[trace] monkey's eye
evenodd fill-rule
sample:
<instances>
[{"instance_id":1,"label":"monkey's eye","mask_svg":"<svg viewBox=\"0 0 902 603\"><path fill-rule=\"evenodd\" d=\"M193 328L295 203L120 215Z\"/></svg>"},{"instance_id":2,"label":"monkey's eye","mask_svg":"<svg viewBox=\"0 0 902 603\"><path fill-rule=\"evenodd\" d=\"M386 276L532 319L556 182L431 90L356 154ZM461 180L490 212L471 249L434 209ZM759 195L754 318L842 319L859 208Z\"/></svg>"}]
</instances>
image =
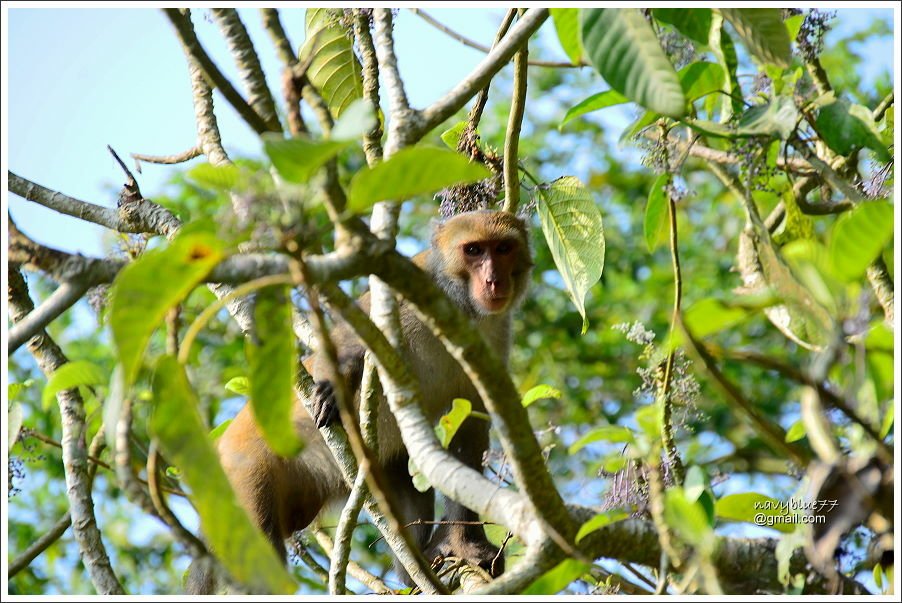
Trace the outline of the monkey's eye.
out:
<instances>
[{"instance_id":1,"label":"monkey's eye","mask_svg":"<svg viewBox=\"0 0 902 603\"><path fill-rule=\"evenodd\" d=\"M482 249L480 245L476 243L469 243L464 245L463 250L466 255L472 257L478 256L482 254Z\"/></svg>"},{"instance_id":2,"label":"monkey's eye","mask_svg":"<svg viewBox=\"0 0 902 603\"><path fill-rule=\"evenodd\" d=\"M512 252L514 247L512 243L506 241L498 244L496 248L496 252L501 255L506 255Z\"/></svg>"}]
</instances>

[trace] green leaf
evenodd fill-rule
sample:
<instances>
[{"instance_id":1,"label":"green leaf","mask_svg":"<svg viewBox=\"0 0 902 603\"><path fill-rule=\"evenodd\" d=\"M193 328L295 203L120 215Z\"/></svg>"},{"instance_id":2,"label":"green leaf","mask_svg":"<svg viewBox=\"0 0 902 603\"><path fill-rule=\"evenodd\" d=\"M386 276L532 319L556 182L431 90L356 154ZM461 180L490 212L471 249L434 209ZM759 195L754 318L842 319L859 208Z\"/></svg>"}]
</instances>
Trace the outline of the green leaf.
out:
<instances>
[{"instance_id":1,"label":"green leaf","mask_svg":"<svg viewBox=\"0 0 902 603\"><path fill-rule=\"evenodd\" d=\"M229 190L234 189L239 182L241 177L241 168L237 165L233 164L221 165L215 166L209 163L202 163L193 167L187 171L186 175L204 188L219 190Z\"/></svg>"},{"instance_id":2,"label":"green leaf","mask_svg":"<svg viewBox=\"0 0 902 603\"><path fill-rule=\"evenodd\" d=\"M490 172L482 165L472 162L463 155L446 149L425 147L409 147L400 151L388 159L372 167L360 170L351 180L347 210L360 214L378 202L388 200L402 201L421 194L431 193L456 184L467 184L490 177Z\"/></svg>"},{"instance_id":3,"label":"green leaf","mask_svg":"<svg viewBox=\"0 0 902 603\"><path fill-rule=\"evenodd\" d=\"M605 108L629 102L630 100L615 90L608 90L603 92L590 96L569 109L559 125L560 128L570 121L584 114Z\"/></svg>"},{"instance_id":4,"label":"green leaf","mask_svg":"<svg viewBox=\"0 0 902 603\"><path fill-rule=\"evenodd\" d=\"M244 376L236 377L231 379L225 384L224 388L228 391L238 394L238 395L249 396L251 391L250 388L250 383L248 377Z\"/></svg>"},{"instance_id":5,"label":"green leaf","mask_svg":"<svg viewBox=\"0 0 902 603\"><path fill-rule=\"evenodd\" d=\"M661 48L656 34L638 9L595 8L591 9L580 9L582 42L584 50L591 63L613 89L654 112L677 118L685 115L687 103L674 68Z\"/></svg>"},{"instance_id":6,"label":"green leaf","mask_svg":"<svg viewBox=\"0 0 902 603\"><path fill-rule=\"evenodd\" d=\"M696 465L691 465L687 471L683 485L684 492L687 500L694 502L698 500L705 491L708 485L708 479L704 470L700 467Z\"/></svg>"},{"instance_id":7,"label":"green leaf","mask_svg":"<svg viewBox=\"0 0 902 603\"><path fill-rule=\"evenodd\" d=\"M62 365L51 375L42 393L42 406L44 410L48 409L54 398L59 392L76 388L80 386L100 385L108 382L109 375L100 367L93 363L86 361L73 361Z\"/></svg>"},{"instance_id":8,"label":"green leaf","mask_svg":"<svg viewBox=\"0 0 902 603\"><path fill-rule=\"evenodd\" d=\"M460 138L467 126L467 121L463 120L458 122L450 128L444 131L440 136L441 139L450 150L456 151Z\"/></svg>"},{"instance_id":9,"label":"green leaf","mask_svg":"<svg viewBox=\"0 0 902 603\"><path fill-rule=\"evenodd\" d=\"M534 402L540 399L559 399L562 397L562 393L557 389L551 386L543 384L541 384L532 388L523 395L522 400L522 404L524 408L529 406Z\"/></svg>"},{"instance_id":10,"label":"green leaf","mask_svg":"<svg viewBox=\"0 0 902 603\"><path fill-rule=\"evenodd\" d=\"M681 69L678 74L683 91L689 103L707 95L721 90L725 81L725 73L722 66L715 63L701 61L692 63Z\"/></svg>"},{"instance_id":11,"label":"green leaf","mask_svg":"<svg viewBox=\"0 0 902 603\"><path fill-rule=\"evenodd\" d=\"M894 423L894 408L892 404L890 404L887 409L886 414L885 412L879 433L881 438L886 438L890 432L893 427Z\"/></svg>"},{"instance_id":12,"label":"green leaf","mask_svg":"<svg viewBox=\"0 0 902 603\"><path fill-rule=\"evenodd\" d=\"M637 424L648 439L653 440L660 438L661 432L661 422L659 419L659 404L650 404L640 408L635 411L635 417Z\"/></svg>"},{"instance_id":13,"label":"green leaf","mask_svg":"<svg viewBox=\"0 0 902 603\"><path fill-rule=\"evenodd\" d=\"M31 387L34 383L34 379L26 379L25 381L17 383L9 383L7 387L7 399L12 400L16 399L24 390Z\"/></svg>"},{"instance_id":14,"label":"green leaf","mask_svg":"<svg viewBox=\"0 0 902 603\"><path fill-rule=\"evenodd\" d=\"M805 14L799 14L793 16L787 17L784 22L789 37L791 41L797 39L800 30L805 18Z\"/></svg>"},{"instance_id":15,"label":"green leaf","mask_svg":"<svg viewBox=\"0 0 902 603\"><path fill-rule=\"evenodd\" d=\"M362 72L361 66L354 52L352 39L348 34L348 30L339 23L342 9L310 8L306 12L306 39L299 53L299 62L303 64L310 60L309 66L306 71L306 76L325 100L333 116L337 118L356 100L363 97Z\"/></svg>"},{"instance_id":16,"label":"green leaf","mask_svg":"<svg viewBox=\"0 0 902 603\"><path fill-rule=\"evenodd\" d=\"M568 448L568 453L572 455L591 443L602 441L614 443L632 443L634 440L634 436L631 430L627 427L611 425L596 427L581 437Z\"/></svg>"},{"instance_id":17,"label":"green leaf","mask_svg":"<svg viewBox=\"0 0 902 603\"><path fill-rule=\"evenodd\" d=\"M579 18L579 9L575 8L551 8L550 13L553 20L557 35L563 49L573 65L579 65L582 60L582 55L583 51L580 37Z\"/></svg>"},{"instance_id":18,"label":"green leaf","mask_svg":"<svg viewBox=\"0 0 902 603\"><path fill-rule=\"evenodd\" d=\"M853 281L864 275L868 266L877 258L892 239L894 230L894 210L892 205L885 201L865 202L839 218L833 228L829 243L830 261L836 274L847 281Z\"/></svg>"},{"instance_id":19,"label":"green leaf","mask_svg":"<svg viewBox=\"0 0 902 603\"><path fill-rule=\"evenodd\" d=\"M691 40L703 46L707 46L709 42L709 35L712 23L712 14L711 9L701 8L653 8L651 12L657 21L672 25L685 36Z\"/></svg>"},{"instance_id":20,"label":"green leaf","mask_svg":"<svg viewBox=\"0 0 902 603\"><path fill-rule=\"evenodd\" d=\"M292 457L300 451L301 444L295 432L292 411L295 402L294 379L297 359L288 286L275 286L261 289L257 293L254 310L255 330L246 340L246 352L249 368L251 407L254 418L270 448L283 457Z\"/></svg>"},{"instance_id":21,"label":"green leaf","mask_svg":"<svg viewBox=\"0 0 902 603\"><path fill-rule=\"evenodd\" d=\"M669 231L669 206L666 188L670 183L670 173L664 173L657 177L651 188L644 217L644 228L645 240L649 251L653 253L659 245L666 241Z\"/></svg>"},{"instance_id":22,"label":"green leaf","mask_svg":"<svg viewBox=\"0 0 902 603\"><path fill-rule=\"evenodd\" d=\"M211 441L214 441L221 437L233 421L233 419L229 419L224 421L216 427L209 432L209 437Z\"/></svg>"},{"instance_id":23,"label":"green leaf","mask_svg":"<svg viewBox=\"0 0 902 603\"><path fill-rule=\"evenodd\" d=\"M122 270L113 283L109 313L114 343L118 359L123 366L126 388L134 382L141 364L143 354L153 332L163 320L170 309L185 299L188 295L224 257L223 245L214 234L205 232L190 232L184 226L181 233L164 248L147 251L139 259Z\"/></svg>"},{"instance_id":24,"label":"green leaf","mask_svg":"<svg viewBox=\"0 0 902 603\"><path fill-rule=\"evenodd\" d=\"M883 573L881 565L879 563L874 566L872 571L873 579L876 586L878 590L883 590Z\"/></svg>"},{"instance_id":25,"label":"green leaf","mask_svg":"<svg viewBox=\"0 0 902 603\"><path fill-rule=\"evenodd\" d=\"M264 150L283 179L290 182L300 184L306 183L316 171L341 151L353 143L347 140L314 140L304 137L285 139L278 134L267 134L263 136L264 144Z\"/></svg>"},{"instance_id":26,"label":"green leaf","mask_svg":"<svg viewBox=\"0 0 902 603\"><path fill-rule=\"evenodd\" d=\"M799 120L799 113L792 98L788 97L776 97L766 103L753 106L746 111L739 119L736 135L745 137L754 136L777 136L784 140L790 137Z\"/></svg>"},{"instance_id":27,"label":"green leaf","mask_svg":"<svg viewBox=\"0 0 902 603\"><path fill-rule=\"evenodd\" d=\"M585 296L589 288L600 279L604 264L605 244L602 217L589 192L577 178L569 176L558 179L551 184L537 187L538 202L537 207L543 232L556 266L562 277L572 300L583 318L582 334L587 332L588 322L585 310Z\"/></svg>"},{"instance_id":28,"label":"green leaf","mask_svg":"<svg viewBox=\"0 0 902 603\"><path fill-rule=\"evenodd\" d=\"M438 425L436 427L435 432L443 447L447 449L462 423L469 417L472 411L472 407L471 402L465 399L457 398L452 401L452 409L440 418Z\"/></svg>"},{"instance_id":29,"label":"green leaf","mask_svg":"<svg viewBox=\"0 0 902 603\"><path fill-rule=\"evenodd\" d=\"M426 492L430 490L432 486L427 479L424 474L421 473L416 466L412 458L408 458L408 472L412 479L412 482L416 490L420 492Z\"/></svg>"},{"instance_id":30,"label":"green leaf","mask_svg":"<svg viewBox=\"0 0 902 603\"><path fill-rule=\"evenodd\" d=\"M371 104L363 99L358 99L349 105L335 122L332 128L329 138L333 140L346 141L355 141L369 132L377 125L378 121Z\"/></svg>"},{"instance_id":31,"label":"green leaf","mask_svg":"<svg viewBox=\"0 0 902 603\"><path fill-rule=\"evenodd\" d=\"M854 104L844 99L838 99L820 109L815 120L815 127L825 143L834 151L841 155L848 155L857 149L864 147L872 149L881 162L892 162L892 156L883 143L877 126L869 110L860 104Z\"/></svg>"},{"instance_id":32,"label":"green leaf","mask_svg":"<svg viewBox=\"0 0 902 603\"><path fill-rule=\"evenodd\" d=\"M632 139L637 136L646 128L654 123L661 118L661 115L652 111L647 111L635 121L627 128L624 131L620 138L620 142L621 144Z\"/></svg>"},{"instance_id":33,"label":"green leaf","mask_svg":"<svg viewBox=\"0 0 902 603\"><path fill-rule=\"evenodd\" d=\"M792 424L785 434L785 441L788 443L796 442L804 438L807 434L804 422L800 419Z\"/></svg>"},{"instance_id":34,"label":"green leaf","mask_svg":"<svg viewBox=\"0 0 902 603\"><path fill-rule=\"evenodd\" d=\"M684 312L684 323L693 336L700 339L734 326L745 320L749 314L747 309L729 304L722 300L713 298L705 298L694 304Z\"/></svg>"},{"instance_id":35,"label":"green leaf","mask_svg":"<svg viewBox=\"0 0 902 603\"><path fill-rule=\"evenodd\" d=\"M724 496L716 501L715 512L718 518L762 525L773 523L771 527L785 533L793 532L796 526L790 523L768 522L767 517L782 517L791 512L777 500L762 494L749 492Z\"/></svg>"},{"instance_id":36,"label":"green leaf","mask_svg":"<svg viewBox=\"0 0 902 603\"><path fill-rule=\"evenodd\" d=\"M700 549L705 554L711 554L715 541L713 529L709 523L707 514L701 504L696 501L690 501L686 496L682 488L674 487L665 491L665 519L668 525L685 541Z\"/></svg>"},{"instance_id":37,"label":"green leaf","mask_svg":"<svg viewBox=\"0 0 902 603\"><path fill-rule=\"evenodd\" d=\"M574 540L577 544L588 535L606 526L629 517L629 514L621 510L610 510L596 515L582 524L579 529Z\"/></svg>"},{"instance_id":38,"label":"green leaf","mask_svg":"<svg viewBox=\"0 0 902 603\"><path fill-rule=\"evenodd\" d=\"M8 452L16 442L24 420L24 411L22 405L17 402L10 402L8 405L7 419L8 439Z\"/></svg>"},{"instance_id":39,"label":"green leaf","mask_svg":"<svg viewBox=\"0 0 902 603\"><path fill-rule=\"evenodd\" d=\"M571 583L587 572L590 566L583 562L572 559L566 559L551 570L541 576L522 592L523 595L553 595L563 590Z\"/></svg>"},{"instance_id":40,"label":"green leaf","mask_svg":"<svg viewBox=\"0 0 902 603\"><path fill-rule=\"evenodd\" d=\"M762 63L769 63L785 68L791 64L791 44L787 30L782 20L780 8L720 8L720 12L733 26L743 43L755 59Z\"/></svg>"},{"instance_id":41,"label":"green leaf","mask_svg":"<svg viewBox=\"0 0 902 603\"><path fill-rule=\"evenodd\" d=\"M173 356L162 356L157 364L153 384L155 405L150 422L150 430L158 440L163 453L168 460L180 469L184 481L191 489L191 500L200 517L201 529L212 549L233 577L252 591L279 594L292 594L297 587L272 547L260 531L253 526L246 512L238 503L208 436L198 410L199 402L183 368Z\"/></svg>"}]
</instances>

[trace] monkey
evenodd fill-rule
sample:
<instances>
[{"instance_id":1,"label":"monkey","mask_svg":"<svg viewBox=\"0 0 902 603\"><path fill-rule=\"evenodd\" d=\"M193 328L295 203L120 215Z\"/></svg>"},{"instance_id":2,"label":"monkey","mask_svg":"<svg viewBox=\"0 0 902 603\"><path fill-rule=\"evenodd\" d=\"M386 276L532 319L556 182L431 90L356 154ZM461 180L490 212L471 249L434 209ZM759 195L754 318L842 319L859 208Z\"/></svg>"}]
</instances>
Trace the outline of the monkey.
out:
<instances>
[{"instance_id":1,"label":"monkey","mask_svg":"<svg viewBox=\"0 0 902 603\"><path fill-rule=\"evenodd\" d=\"M347 486L318 429L337 420L337 407L324 358L315 354L303 362L316 383L310 413L299 399L293 410L293 424L306 445L298 456L284 459L269 449L246 404L218 440L219 458L239 501L284 561L286 557L285 539L310 524L328 502L347 495ZM460 214L435 225L430 248L412 259L473 322L502 360L507 363L512 340L512 314L524 298L533 265L525 221L508 212L480 210ZM377 413L378 459L400 505L401 525L422 520L406 529L427 559L454 556L479 566L496 576L504 571L504 557L487 539L475 513L448 498L444 520L433 532L434 492L418 492L408 472L407 455L399 431L383 395ZM399 305L403 339L402 355L419 383L424 413L433 422L446 412L455 397L471 400L474 410L485 411L481 398L468 377L429 328L419 320L412 308L402 300ZM348 325L337 319L331 334L338 352L339 369L357 399L362 376L365 347ZM471 417L462 424L448 448L464 464L481 472L483 454L489 446L488 422ZM189 594L210 594L215 587L208 572L192 563L186 584ZM396 560L395 568L402 581L411 585L409 576ZM369 312L369 293L357 300L363 310Z\"/></svg>"}]
</instances>

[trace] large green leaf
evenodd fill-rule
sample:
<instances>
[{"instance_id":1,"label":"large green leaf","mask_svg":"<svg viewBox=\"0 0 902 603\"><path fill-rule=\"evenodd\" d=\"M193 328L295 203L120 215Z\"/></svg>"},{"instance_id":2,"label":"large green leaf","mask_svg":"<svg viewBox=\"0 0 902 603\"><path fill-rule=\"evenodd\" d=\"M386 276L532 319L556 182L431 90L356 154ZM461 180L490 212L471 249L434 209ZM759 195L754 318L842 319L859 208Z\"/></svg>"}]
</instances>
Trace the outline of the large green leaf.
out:
<instances>
[{"instance_id":1,"label":"large green leaf","mask_svg":"<svg viewBox=\"0 0 902 603\"><path fill-rule=\"evenodd\" d=\"M836 223L833 229L829 245L830 256L833 269L838 276L848 281L854 280L861 277L869 266L880 254L884 248L892 239L894 231L894 208L885 201L864 202L852 211L842 216Z\"/></svg>"},{"instance_id":2,"label":"large green leaf","mask_svg":"<svg viewBox=\"0 0 902 603\"><path fill-rule=\"evenodd\" d=\"M257 294L254 311L254 332L246 341L246 352L249 368L251 407L254 418L271 449L284 457L292 457L300 451L301 444L294 430L292 411L294 404L294 377L297 364L297 356L288 287L280 286L263 288Z\"/></svg>"},{"instance_id":3,"label":"large green leaf","mask_svg":"<svg viewBox=\"0 0 902 603\"><path fill-rule=\"evenodd\" d=\"M654 31L638 9L595 8L580 10L583 50L593 65L613 89L652 111L673 117L682 117L686 112L686 100L674 69L661 47Z\"/></svg>"},{"instance_id":4,"label":"large green leaf","mask_svg":"<svg viewBox=\"0 0 902 603\"><path fill-rule=\"evenodd\" d=\"M870 111L864 106L851 103L844 99L838 99L819 110L815 122L818 132L826 144L835 152L842 155L848 155L858 148L866 147L872 149L881 162L892 162L892 156L881 140L879 132Z\"/></svg>"},{"instance_id":5,"label":"large green leaf","mask_svg":"<svg viewBox=\"0 0 902 603\"><path fill-rule=\"evenodd\" d=\"M575 537L575 543L579 543L586 536L606 526L630 517L625 511L613 509L608 511L597 514L593 517L582 524L579 529Z\"/></svg>"},{"instance_id":6,"label":"large green leaf","mask_svg":"<svg viewBox=\"0 0 902 603\"><path fill-rule=\"evenodd\" d=\"M712 23L712 14L711 9L703 8L654 8L651 12L657 21L670 24L692 41L706 47L709 42L709 35Z\"/></svg>"},{"instance_id":7,"label":"large green leaf","mask_svg":"<svg viewBox=\"0 0 902 603\"><path fill-rule=\"evenodd\" d=\"M582 57L582 47L580 38L579 19L579 9L575 8L551 8L550 11L558 37L562 47L573 65L577 65L581 63Z\"/></svg>"},{"instance_id":8,"label":"large green leaf","mask_svg":"<svg viewBox=\"0 0 902 603\"><path fill-rule=\"evenodd\" d=\"M134 382L141 364L142 356L153 332L162 321L169 310L183 300L224 256L223 245L214 234L207 232L191 232L184 228L167 247L147 251L138 260L124 268L113 283L110 306L110 322L116 352L124 371L124 383L126 387Z\"/></svg>"},{"instance_id":9,"label":"large green leaf","mask_svg":"<svg viewBox=\"0 0 902 603\"><path fill-rule=\"evenodd\" d=\"M352 39L347 28L339 24L342 9L320 8L308 8L306 12L306 39L299 53L299 59L302 64L313 57L305 74L325 100L334 117L339 117L356 100L362 98L363 92L361 65L354 52Z\"/></svg>"},{"instance_id":10,"label":"large green leaf","mask_svg":"<svg viewBox=\"0 0 902 603\"><path fill-rule=\"evenodd\" d=\"M566 559L551 570L545 573L524 590L522 594L527 595L553 595L565 589L568 585L588 571L590 566L584 562L572 559Z\"/></svg>"},{"instance_id":11,"label":"large green leaf","mask_svg":"<svg viewBox=\"0 0 902 603\"><path fill-rule=\"evenodd\" d=\"M678 487L674 487L665 491L664 509L666 522L682 539L696 547L704 554L709 554L713 551L716 541L708 515L700 501L691 501L687 498L683 489Z\"/></svg>"},{"instance_id":12,"label":"large green leaf","mask_svg":"<svg viewBox=\"0 0 902 603\"><path fill-rule=\"evenodd\" d=\"M661 243L665 241L669 230L668 226L669 206L666 187L670 182L670 173L664 173L659 176L653 184L650 191L644 218L644 233L647 246L650 252L654 252Z\"/></svg>"},{"instance_id":13,"label":"large green leaf","mask_svg":"<svg viewBox=\"0 0 902 603\"><path fill-rule=\"evenodd\" d=\"M628 428L623 426L609 425L605 425L593 429L581 437L568 448L568 453L572 455L591 443L602 441L616 443L632 443L635 438L633 432Z\"/></svg>"},{"instance_id":14,"label":"large green leaf","mask_svg":"<svg viewBox=\"0 0 902 603\"><path fill-rule=\"evenodd\" d=\"M770 63L783 68L788 67L791 62L791 54L790 39L786 28L782 20L780 8L720 8L720 12L733 26L748 50L757 60L763 63Z\"/></svg>"},{"instance_id":15,"label":"large green leaf","mask_svg":"<svg viewBox=\"0 0 902 603\"><path fill-rule=\"evenodd\" d=\"M537 207L543 232L556 266L562 277L572 300L583 318L582 334L588 330L588 322L585 310L585 296L589 288L600 279L604 267L605 241L601 214L589 192L577 178L569 176L558 179L551 184L537 187L538 202Z\"/></svg>"},{"instance_id":16,"label":"large green leaf","mask_svg":"<svg viewBox=\"0 0 902 603\"><path fill-rule=\"evenodd\" d=\"M716 63L700 61L689 64L680 70L678 74L685 96L690 103L702 97L722 89L725 78L725 73L722 66Z\"/></svg>"},{"instance_id":17,"label":"large green leaf","mask_svg":"<svg viewBox=\"0 0 902 603\"><path fill-rule=\"evenodd\" d=\"M199 402L183 368L173 356L160 357L154 376L153 391L155 405L150 423L151 431L158 440L162 451L169 462L178 467L184 481L191 488L191 499L200 517L201 530L214 552L235 579L255 593L290 594L296 591L295 584L272 547L260 532L252 524L246 512L238 503L209 438L198 410Z\"/></svg>"},{"instance_id":18,"label":"large green leaf","mask_svg":"<svg viewBox=\"0 0 902 603\"><path fill-rule=\"evenodd\" d=\"M62 365L51 375L42 393L42 406L46 410L57 393L82 386L106 384L109 376L102 368L93 363L86 361L73 361Z\"/></svg>"},{"instance_id":19,"label":"large green leaf","mask_svg":"<svg viewBox=\"0 0 902 603\"><path fill-rule=\"evenodd\" d=\"M799 112L792 97L780 97L772 98L768 103L752 106L739 118L737 136L776 136L785 140L791 135L796 126L799 119Z\"/></svg>"},{"instance_id":20,"label":"large green leaf","mask_svg":"<svg viewBox=\"0 0 902 603\"><path fill-rule=\"evenodd\" d=\"M688 330L697 338L703 338L739 324L749 316L748 309L714 298L705 298L693 304L693 305L685 311L683 319Z\"/></svg>"},{"instance_id":21,"label":"large green leaf","mask_svg":"<svg viewBox=\"0 0 902 603\"><path fill-rule=\"evenodd\" d=\"M793 532L796 524L774 521L785 517L790 512L786 505L775 499L759 493L747 492L728 495L717 500L715 504L715 515L722 519L751 523L758 525L768 525L782 532Z\"/></svg>"},{"instance_id":22,"label":"large green leaf","mask_svg":"<svg viewBox=\"0 0 902 603\"><path fill-rule=\"evenodd\" d=\"M570 121L584 114L612 106L628 102L630 100L615 90L608 90L589 97L570 108L565 115L559 126L561 127Z\"/></svg>"},{"instance_id":23,"label":"large green leaf","mask_svg":"<svg viewBox=\"0 0 902 603\"><path fill-rule=\"evenodd\" d=\"M341 140L315 140L304 137L285 139L276 134L269 134L264 136L264 150L281 176L287 181L300 184L307 182L314 173L343 149L351 145L351 141Z\"/></svg>"},{"instance_id":24,"label":"large green leaf","mask_svg":"<svg viewBox=\"0 0 902 603\"><path fill-rule=\"evenodd\" d=\"M350 211L358 213L365 211L378 202L388 200L405 200L416 195L434 192L451 185L471 183L491 176L490 172L482 165L472 162L465 156L447 149L424 147L410 147L400 151L388 159L372 167L360 170L351 180L348 207Z\"/></svg>"}]
</instances>

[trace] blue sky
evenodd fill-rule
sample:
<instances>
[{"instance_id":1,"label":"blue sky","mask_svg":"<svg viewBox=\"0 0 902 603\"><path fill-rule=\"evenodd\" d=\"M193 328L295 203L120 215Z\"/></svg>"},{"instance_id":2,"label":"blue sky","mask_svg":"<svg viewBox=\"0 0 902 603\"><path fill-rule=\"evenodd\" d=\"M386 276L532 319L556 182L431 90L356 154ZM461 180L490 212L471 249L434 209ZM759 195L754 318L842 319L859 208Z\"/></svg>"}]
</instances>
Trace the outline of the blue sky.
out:
<instances>
[{"instance_id":1,"label":"blue sky","mask_svg":"<svg viewBox=\"0 0 902 603\"><path fill-rule=\"evenodd\" d=\"M21 176L80 199L112 207L124 177L106 149L108 143L125 159L132 152L165 155L183 151L195 145L195 130L188 78L182 51L165 16L157 9L15 9L7 13L8 108L3 135L8 140L7 168ZM396 20L395 36L402 70L413 105L422 107L438 97L473 68L484 55L451 39L405 9ZM67 250L101 255L103 230L10 196L10 212L21 229L38 241ZM484 44L490 44L504 9L428 8L428 12L446 25ZM252 132L217 94L217 114L227 150L236 155L260 155L260 146ZM278 91L280 66L256 9L239 9L249 29L274 90ZM216 26L201 9L194 9L197 32L208 51L236 84L235 69ZM892 20L892 9L854 9L842 11L834 33L847 33L864 27L877 12ZM147 165L138 177L142 192L150 197L160 193L163 182L176 167ZM303 9L282 9L282 21L295 47L303 42ZM545 46L562 56L549 23L542 28L547 40ZM893 53L891 40L874 49L874 56L889 57ZM871 78L888 63L882 60L873 62Z\"/></svg>"}]
</instances>

